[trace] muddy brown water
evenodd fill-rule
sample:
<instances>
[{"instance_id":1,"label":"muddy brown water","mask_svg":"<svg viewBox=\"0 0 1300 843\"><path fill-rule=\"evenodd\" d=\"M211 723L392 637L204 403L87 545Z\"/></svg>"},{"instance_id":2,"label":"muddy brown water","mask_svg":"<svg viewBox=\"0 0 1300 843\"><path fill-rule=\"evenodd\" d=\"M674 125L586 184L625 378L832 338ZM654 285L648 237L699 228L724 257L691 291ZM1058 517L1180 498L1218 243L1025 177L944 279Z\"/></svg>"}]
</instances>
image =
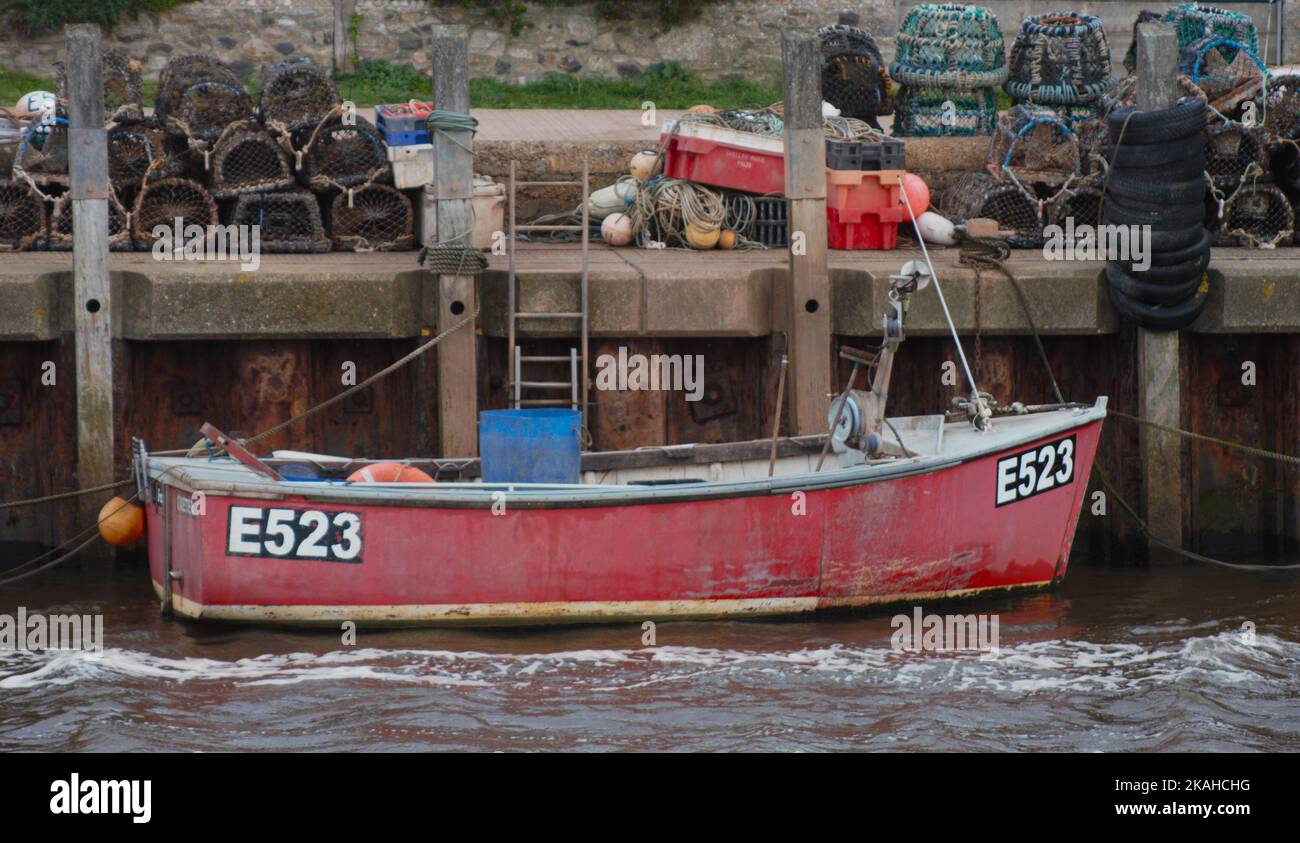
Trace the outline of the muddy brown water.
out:
<instances>
[{"instance_id":1,"label":"muddy brown water","mask_svg":"<svg viewBox=\"0 0 1300 843\"><path fill-rule=\"evenodd\" d=\"M893 611L789 621L659 622L654 646L643 646L640 624L499 631L455 629L362 630L354 647L343 644L339 632L197 625L161 620L144 569L61 570L0 589L0 613L31 611L104 614L104 652L0 650L0 750L805 750L1300 750L1300 572L1252 572L1182 565L1149 569L1102 568L1075 562L1059 591L922 608L999 616L999 650L994 656L968 652L898 652L891 647Z\"/></svg>"}]
</instances>

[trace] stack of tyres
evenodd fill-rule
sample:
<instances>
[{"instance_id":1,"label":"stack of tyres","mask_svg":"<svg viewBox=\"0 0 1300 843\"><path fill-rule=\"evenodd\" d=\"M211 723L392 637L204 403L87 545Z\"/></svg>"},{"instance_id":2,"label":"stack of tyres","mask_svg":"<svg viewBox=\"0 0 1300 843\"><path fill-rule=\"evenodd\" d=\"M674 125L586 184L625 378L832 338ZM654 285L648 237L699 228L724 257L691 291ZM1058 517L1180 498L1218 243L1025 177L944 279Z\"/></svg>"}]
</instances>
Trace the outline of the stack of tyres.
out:
<instances>
[{"instance_id":1,"label":"stack of tyres","mask_svg":"<svg viewBox=\"0 0 1300 843\"><path fill-rule=\"evenodd\" d=\"M1187 96L1170 109L1137 112L1133 107L1120 107L1109 113L1106 158L1110 165L1102 211L1104 224L1129 228L1132 233L1149 232L1150 257L1129 254L1125 260L1112 259L1106 271L1110 299L1121 316L1153 330L1176 330L1190 325L1201 314L1207 299L1211 233L1203 226L1206 189L1203 131L1206 124L1206 106L1201 100Z\"/></svg>"}]
</instances>

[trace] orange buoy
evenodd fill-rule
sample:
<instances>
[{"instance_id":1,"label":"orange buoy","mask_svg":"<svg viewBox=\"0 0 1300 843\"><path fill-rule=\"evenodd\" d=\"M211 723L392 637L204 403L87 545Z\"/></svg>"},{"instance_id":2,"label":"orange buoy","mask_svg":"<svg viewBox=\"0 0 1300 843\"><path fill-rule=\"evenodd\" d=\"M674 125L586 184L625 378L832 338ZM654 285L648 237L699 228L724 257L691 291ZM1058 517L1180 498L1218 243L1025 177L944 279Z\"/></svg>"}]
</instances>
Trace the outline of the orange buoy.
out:
<instances>
[{"instance_id":1,"label":"orange buoy","mask_svg":"<svg viewBox=\"0 0 1300 843\"><path fill-rule=\"evenodd\" d=\"M729 230L722 230L717 245L719 249L730 250L735 248L737 240L737 235L735 231Z\"/></svg>"},{"instance_id":2,"label":"orange buoy","mask_svg":"<svg viewBox=\"0 0 1300 843\"><path fill-rule=\"evenodd\" d=\"M418 468L395 462L381 462L364 467L351 474L348 478L348 482L404 482L408 483L421 482L434 482L432 477Z\"/></svg>"},{"instance_id":3,"label":"orange buoy","mask_svg":"<svg viewBox=\"0 0 1300 843\"><path fill-rule=\"evenodd\" d=\"M144 524L143 507L119 497L114 497L101 508L98 517L98 526L101 537L111 545L124 546L132 544L140 539L144 532Z\"/></svg>"}]
</instances>

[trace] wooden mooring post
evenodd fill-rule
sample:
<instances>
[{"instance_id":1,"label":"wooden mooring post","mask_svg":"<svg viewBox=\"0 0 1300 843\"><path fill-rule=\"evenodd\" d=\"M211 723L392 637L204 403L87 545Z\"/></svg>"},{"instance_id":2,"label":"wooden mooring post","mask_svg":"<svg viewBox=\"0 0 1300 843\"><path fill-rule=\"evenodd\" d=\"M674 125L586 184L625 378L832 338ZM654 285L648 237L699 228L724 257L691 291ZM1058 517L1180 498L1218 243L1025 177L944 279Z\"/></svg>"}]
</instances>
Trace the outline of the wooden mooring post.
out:
<instances>
[{"instance_id":1,"label":"wooden mooring post","mask_svg":"<svg viewBox=\"0 0 1300 843\"><path fill-rule=\"evenodd\" d=\"M468 326L447 337L436 349L439 445L442 456L477 456L477 326ZM455 237L472 230L473 132L459 129L432 132L435 163L433 208L427 199L423 212L436 214L438 241L469 245L468 239L457 241ZM468 33L464 26L436 27L433 34L433 97L436 109L467 115L470 109L468 79ZM438 275L437 280L436 331L445 330L475 312L477 297L474 275Z\"/></svg>"},{"instance_id":2,"label":"wooden mooring post","mask_svg":"<svg viewBox=\"0 0 1300 843\"><path fill-rule=\"evenodd\" d=\"M1154 563L1171 561L1178 558L1154 539L1183 547L1183 510L1187 490L1182 463L1182 439L1174 434L1142 426L1139 434L1144 481L1143 492L1145 516L1152 538L1148 540L1149 557ZM1182 347L1180 331L1155 331L1137 328L1140 416L1166 426L1181 427L1182 385ZM1147 23L1139 26L1137 33L1137 108L1142 111L1159 110L1174 107L1178 98L1178 59L1177 34L1170 24Z\"/></svg>"},{"instance_id":3,"label":"wooden mooring post","mask_svg":"<svg viewBox=\"0 0 1300 843\"><path fill-rule=\"evenodd\" d=\"M816 30L798 29L783 32L785 151L785 183L789 206L790 248L786 290L780 295L782 327L787 334L789 354L789 411L790 433L798 435L825 432L828 394L832 392L831 309L827 256L826 180L820 72L821 52Z\"/></svg>"},{"instance_id":4,"label":"wooden mooring post","mask_svg":"<svg viewBox=\"0 0 1300 843\"><path fill-rule=\"evenodd\" d=\"M77 439L78 449L77 478L80 488L103 485L114 481L113 340L108 238L108 197L109 185L103 85L100 56L101 30L96 24L76 24L65 28L67 80L69 99L69 169L74 233L73 254L75 333ZM82 498L82 517L96 517L103 500L99 497ZM111 556L108 546L95 543L82 556Z\"/></svg>"},{"instance_id":5,"label":"wooden mooring post","mask_svg":"<svg viewBox=\"0 0 1300 843\"><path fill-rule=\"evenodd\" d=\"M356 5L356 0L333 0L334 9L333 42L333 59L336 72L343 73L355 70L351 61L349 32L351 21Z\"/></svg>"}]
</instances>

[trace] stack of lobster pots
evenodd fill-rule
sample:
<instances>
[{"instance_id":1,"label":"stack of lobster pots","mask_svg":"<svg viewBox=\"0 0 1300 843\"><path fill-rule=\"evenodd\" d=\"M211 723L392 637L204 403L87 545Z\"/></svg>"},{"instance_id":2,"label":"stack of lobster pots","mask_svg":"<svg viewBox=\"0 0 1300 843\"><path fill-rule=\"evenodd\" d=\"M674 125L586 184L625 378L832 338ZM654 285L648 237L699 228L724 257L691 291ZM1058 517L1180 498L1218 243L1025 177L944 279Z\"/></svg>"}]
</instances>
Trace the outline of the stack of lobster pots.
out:
<instances>
[{"instance_id":1,"label":"stack of lobster pots","mask_svg":"<svg viewBox=\"0 0 1300 843\"><path fill-rule=\"evenodd\" d=\"M910 10L901 25L896 41L896 57L888 73L901 87L895 102L896 116L893 133L898 136L947 136L992 135L997 115L995 88L1008 80L1004 41L996 16L985 7L950 4L922 4Z\"/></svg>"},{"instance_id":2,"label":"stack of lobster pots","mask_svg":"<svg viewBox=\"0 0 1300 843\"><path fill-rule=\"evenodd\" d=\"M115 250L154 250L163 253L218 242L214 225L241 226L251 239L255 227L259 252L323 252L332 250L397 250L414 248L412 199L396 187L384 137L364 118L345 108L328 71L302 57L264 66L257 96L251 94L240 75L229 65L203 53L174 56L162 69L152 115L144 113L139 63L115 50L105 50L100 62L104 79L109 175L109 246ZM12 165L14 179L0 178L0 250L71 249L74 240L72 206L67 194L69 146L66 114L61 110L50 119L25 128ZM203 232L202 242L189 232Z\"/></svg>"},{"instance_id":3,"label":"stack of lobster pots","mask_svg":"<svg viewBox=\"0 0 1300 843\"><path fill-rule=\"evenodd\" d=\"M1011 48L1009 75L1004 88L1015 102L1050 107L1068 124L1097 118L1100 100L1112 87L1110 48L1101 21L1094 16L1075 12L1058 12L1026 17Z\"/></svg>"},{"instance_id":4,"label":"stack of lobster pots","mask_svg":"<svg viewBox=\"0 0 1300 843\"><path fill-rule=\"evenodd\" d=\"M1197 97L1183 97L1172 108L1142 112L1129 105L1116 108L1107 116L1109 143L1105 151L1109 167L1102 209L1103 223L1129 229L1130 253L1125 260L1111 259L1106 271L1110 299L1121 315L1147 328L1170 331L1188 326L1201 314L1207 300L1211 235L1204 225L1206 104ZM1134 236L1150 246L1148 250L1133 249Z\"/></svg>"}]
</instances>

